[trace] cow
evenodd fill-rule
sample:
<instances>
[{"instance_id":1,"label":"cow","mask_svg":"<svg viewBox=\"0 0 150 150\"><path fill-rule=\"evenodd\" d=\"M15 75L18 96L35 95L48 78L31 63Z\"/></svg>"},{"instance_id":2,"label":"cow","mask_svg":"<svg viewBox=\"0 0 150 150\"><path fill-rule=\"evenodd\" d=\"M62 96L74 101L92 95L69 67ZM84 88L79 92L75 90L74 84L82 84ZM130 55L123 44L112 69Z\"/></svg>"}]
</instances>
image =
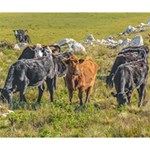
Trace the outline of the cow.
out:
<instances>
[{"instance_id":1,"label":"cow","mask_svg":"<svg viewBox=\"0 0 150 150\"><path fill-rule=\"evenodd\" d=\"M136 61L142 59L146 62L144 63L148 63L148 59L149 49L147 46L140 46L136 47L131 47L125 48L119 53L118 54L113 65L109 74L106 78L106 83L107 87L112 88L113 86L113 82L112 78L116 71L119 65L123 64L127 62Z\"/></svg>"},{"instance_id":2,"label":"cow","mask_svg":"<svg viewBox=\"0 0 150 150\"><path fill-rule=\"evenodd\" d=\"M54 77L57 76L61 77L65 75L66 75L67 69L67 68L66 64L62 61L62 57L60 56L51 55L53 56L51 57L44 57L33 59L23 59L19 60L12 64L8 72L4 87L0 89L2 101L7 103L11 103L13 93L18 92L20 93L20 101L25 101L26 103L25 92L28 86L38 86L39 93L37 101L40 105L41 98L43 94L44 89L43 84L45 80L50 94L50 101L53 102L53 85L52 87Z\"/></svg>"},{"instance_id":3,"label":"cow","mask_svg":"<svg viewBox=\"0 0 150 150\"><path fill-rule=\"evenodd\" d=\"M56 55L60 55L64 58L68 58L72 56L72 53L70 52L63 52L62 54L61 49L58 45L52 45L52 44L48 46L47 45L43 46L41 44L37 44L33 46L29 46L25 48L19 57L18 60L23 59L32 59L34 58L46 56L51 57L52 54ZM56 88L56 78L54 82L55 83L54 86L55 90ZM54 49L50 49L50 47L54 47Z\"/></svg>"},{"instance_id":4,"label":"cow","mask_svg":"<svg viewBox=\"0 0 150 150\"><path fill-rule=\"evenodd\" d=\"M131 96L133 92L134 89L137 89L139 97L138 107L140 107L142 103L142 101L145 95L145 89L148 76L148 72L149 68L147 63L146 63L142 60L138 60L140 61L135 61L123 64L122 64L118 67L114 76L114 80L115 88L117 93L115 95L112 91L112 95L115 97L117 97L118 104L119 106L124 105L124 107L126 103L128 99L129 104L130 102Z\"/></svg>"},{"instance_id":5,"label":"cow","mask_svg":"<svg viewBox=\"0 0 150 150\"><path fill-rule=\"evenodd\" d=\"M17 30L13 30L16 40L16 42L22 43L23 41L24 43L24 36L26 31L27 33L27 30L24 30L21 29Z\"/></svg>"},{"instance_id":6,"label":"cow","mask_svg":"<svg viewBox=\"0 0 150 150\"><path fill-rule=\"evenodd\" d=\"M82 98L83 91L84 92L86 92L86 98L84 104L85 104L90 101L90 97L95 81L98 68L98 66L93 60L89 58L83 59L79 59L75 56L70 57L70 58L65 60L65 62L68 66L68 70L65 79L69 94L70 105L71 103L72 105L73 91L78 90L78 96L80 100L80 105L83 105Z\"/></svg>"},{"instance_id":7,"label":"cow","mask_svg":"<svg viewBox=\"0 0 150 150\"><path fill-rule=\"evenodd\" d=\"M23 51L19 57L18 60L23 59L31 59L39 57L48 56L52 55L50 54L52 53L57 55L61 52L61 48L57 45L51 45L53 44L49 45L44 45L42 46L41 44L37 44L33 46L27 46ZM71 52L63 52L65 53L61 53L64 57L65 55L65 54L69 56L70 54L70 56L72 55ZM51 47L55 47L53 49L49 48Z\"/></svg>"},{"instance_id":8,"label":"cow","mask_svg":"<svg viewBox=\"0 0 150 150\"><path fill-rule=\"evenodd\" d=\"M24 33L28 32L28 30L24 30L20 29L18 30L13 30L16 40L16 42L22 43L26 42L24 43L31 43L31 40L29 35Z\"/></svg>"}]
</instances>

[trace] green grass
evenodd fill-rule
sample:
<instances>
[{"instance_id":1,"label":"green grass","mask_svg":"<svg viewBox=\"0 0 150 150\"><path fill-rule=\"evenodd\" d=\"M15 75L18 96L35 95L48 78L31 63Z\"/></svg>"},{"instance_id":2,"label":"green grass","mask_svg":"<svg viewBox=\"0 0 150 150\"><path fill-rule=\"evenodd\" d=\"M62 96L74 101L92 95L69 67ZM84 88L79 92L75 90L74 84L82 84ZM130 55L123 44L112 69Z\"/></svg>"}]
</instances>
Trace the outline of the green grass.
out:
<instances>
[{"instance_id":1,"label":"green grass","mask_svg":"<svg viewBox=\"0 0 150 150\"><path fill-rule=\"evenodd\" d=\"M0 137L150 137L150 92L149 94L150 86L150 79L148 79L147 91L146 98L147 104L139 109L137 106L137 92L135 91L132 98L131 106L117 108L117 104L116 99L111 96L111 91L115 91L106 88L104 81L97 79L91 96L91 102L85 106L79 106L79 100L78 102L77 92L74 92L73 105L69 105L68 93L62 78L58 78L58 86L55 92L55 103L49 103L49 95L47 91L45 91L42 99L41 106L35 104L38 92L36 88L31 87L27 89L26 95L28 103L27 104L19 103L19 93L14 94L13 101L13 105L9 106L2 104L3 109L0 109L0 114L6 112L8 108L14 110L14 113L8 115L6 118L0 117ZM93 34L95 38L101 39L111 35L115 35L115 38L118 39L117 34L124 31L129 24L135 26L142 22L146 23L150 15L149 13L48 13L0 13L0 40L4 39L15 43L15 39L12 30L15 29L27 29L33 43L32 44L40 43L43 44L55 43L66 37L74 38L75 40L80 41L84 40L89 34ZM99 64L98 76L108 75L107 72L111 67L120 48L113 50L97 45L94 47L92 46L87 49L87 56L90 56ZM0 87L3 87L10 65L15 61L16 61L21 52L19 51L5 48L0 50ZM150 45L147 38L147 35L150 31L149 29L146 31L141 33L144 39L144 44ZM137 34L133 34L123 37L125 38L132 38ZM78 56L81 57L87 57L85 56Z\"/></svg>"}]
</instances>

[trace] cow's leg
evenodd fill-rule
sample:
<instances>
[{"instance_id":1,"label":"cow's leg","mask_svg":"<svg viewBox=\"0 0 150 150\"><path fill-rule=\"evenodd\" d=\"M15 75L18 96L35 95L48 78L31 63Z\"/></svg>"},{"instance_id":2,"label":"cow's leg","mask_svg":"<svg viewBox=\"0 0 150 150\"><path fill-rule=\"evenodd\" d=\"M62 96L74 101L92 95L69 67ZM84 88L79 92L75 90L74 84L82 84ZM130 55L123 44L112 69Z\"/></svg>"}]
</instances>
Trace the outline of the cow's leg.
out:
<instances>
[{"instance_id":1,"label":"cow's leg","mask_svg":"<svg viewBox=\"0 0 150 150\"><path fill-rule=\"evenodd\" d=\"M50 101L53 102L53 92L54 82L54 78L52 79L48 78L47 77L46 82L50 95Z\"/></svg>"},{"instance_id":2,"label":"cow's leg","mask_svg":"<svg viewBox=\"0 0 150 150\"><path fill-rule=\"evenodd\" d=\"M27 90L28 84L27 85L26 81L22 82L20 84L20 102L24 101L25 103L26 101L25 94L26 88Z\"/></svg>"},{"instance_id":3,"label":"cow's leg","mask_svg":"<svg viewBox=\"0 0 150 150\"><path fill-rule=\"evenodd\" d=\"M131 91L127 93L128 105L130 105L131 97L132 92Z\"/></svg>"},{"instance_id":4,"label":"cow's leg","mask_svg":"<svg viewBox=\"0 0 150 150\"><path fill-rule=\"evenodd\" d=\"M66 77L63 77L65 86L66 88Z\"/></svg>"},{"instance_id":5,"label":"cow's leg","mask_svg":"<svg viewBox=\"0 0 150 150\"><path fill-rule=\"evenodd\" d=\"M89 87L86 91L86 95L85 104L88 102L90 102L90 96L92 89L92 87Z\"/></svg>"},{"instance_id":6,"label":"cow's leg","mask_svg":"<svg viewBox=\"0 0 150 150\"><path fill-rule=\"evenodd\" d=\"M142 103L142 101L145 95L145 89L146 85L144 84L143 84L139 87L140 88L136 90L138 90L139 98L138 107L140 107Z\"/></svg>"},{"instance_id":7,"label":"cow's leg","mask_svg":"<svg viewBox=\"0 0 150 150\"><path fill-rule=\"evenodd\" d=\"M73 92L74 91L70 89L68 90L69 92L69 96L70 104L72 104Z\"/></svg>"},{"instance_id":8,"label":"cow's leg","mask_svg":"<svg viewBox=\"0 0 150 150\"><path fill-rule=\"evenodd\" d=\"M83 105L82 99L82 95L83 91L80 89L79 88L78 95L78 96L80 100L80 105Z\"/></svg>"},{"instance_id":9,"label":"cow's leg","mask_svg":"<svg viewBox=\"0 0 150 150\"><path fill-rule=\"evenodd\" d=\"M41 100L45 87L44 86L44 82L42 85L38 86L39 95L38 96L37 103L40 104Z\"/></svg>"},{"instance_id":10,"label":"cow's leg","mask_svg":"<svg viewBox=\"0 0 150 150\"><path fill-rule=\"evenodd\" d=\"M56 91L57 85L56 87L57 83L57 79L55 74L54 79L54 88Z\"/></svg>"}]
</instances>

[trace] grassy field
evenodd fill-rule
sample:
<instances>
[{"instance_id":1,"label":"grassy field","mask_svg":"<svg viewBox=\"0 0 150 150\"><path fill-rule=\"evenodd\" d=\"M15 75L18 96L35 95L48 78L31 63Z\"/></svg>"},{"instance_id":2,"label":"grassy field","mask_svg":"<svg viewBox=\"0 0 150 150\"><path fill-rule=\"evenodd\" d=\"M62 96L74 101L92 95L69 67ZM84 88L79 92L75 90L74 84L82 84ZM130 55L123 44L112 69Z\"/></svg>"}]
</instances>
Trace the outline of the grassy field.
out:
<instances>
[{"instance_id":1,"label":"grassy field","mask_svg":"<svg viewBox=\"0 0 150 150\"><path fill-rule=\"evenodd\" d=\"M69 105L68 92L64 85L63 78L58 78L58 88L55 92L55 103L49 103L49 95L46 90L43 96L41 105L40 107L35 104L37 96L37 88L28 88L26 95L28 102L27 104L19 103L19 95L14 93L13 105L9 106L1 104L2 108L0 108L0 114L4 113L8 108L14 110L14 113L9 114L7 117L0 117L0 137L150 137L150 79L148 79L146 99L147 103L146 105L139 108L137 106L138 98L136 90L133 94L131 102L131 106L117 108L117 104L116 99L112 97L110 93L115 90L107 89L104 81L97 79L91 97L91 103L85 106L79 106L77 92L74 93L73 103L74 101L76 103L71 106ZM30 36L33 44L39 43L44 44L56 43L65 38L72 38L78 41L83 41L89 34L93 34L96 39L100 39L108 37L109 35L113 35L117 38L117 34L124 31L128 25L135 26L142 22L145 24L150 17L150 13L0 13L0 40L4 39L13 43L15 43L15 39L12 29L28 29L28 33ZM98 63L99 67L98 76L107 75L107 72L111 67L117 54L121 50L119 47L115 50L110 49L100 46L92 46L87 49L87 55L92 57ZM16 61L21 52L21 51L4 48L0 50L0 87L3 87L10 65L15 61ZM143 37L145 45L150 45L147 38L147 33L150 33L150 28L146 31L140 33ZM132 38L137 34L130 34L122 38ZM78 56L82 58L87 56Z\"/></svg>"}]
</instances>

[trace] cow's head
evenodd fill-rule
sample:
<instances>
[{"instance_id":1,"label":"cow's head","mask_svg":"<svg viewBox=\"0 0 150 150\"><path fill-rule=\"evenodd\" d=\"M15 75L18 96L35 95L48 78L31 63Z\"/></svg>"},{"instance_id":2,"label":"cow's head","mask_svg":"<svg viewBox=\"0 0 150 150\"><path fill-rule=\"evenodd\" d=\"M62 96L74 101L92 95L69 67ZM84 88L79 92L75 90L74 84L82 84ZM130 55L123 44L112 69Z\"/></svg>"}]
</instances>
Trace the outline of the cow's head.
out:
<instances>
[{"instance_id":1,"label":"cow's head","mask_svg":"<svg viewBox=\"0 0 150 150\"><path fill-rule=\"evenodd\" d=\"M52 55L52 51L50 47L48 46L42 46L43 50L43 56L46 56L51 57Z\"/></svg>"},{"instance_id":2,"label":"cow's head","mask_svg":"<svg viewBox=\"0 0 150 150\"><path fill-rule=\"evenodd\" d=\"M68 73L69 73L74 76L80 75L79 74L81 68L80 67L80 63L81 65L84 61L84 59L79 59L75 56L74 55L68 59L65 60L65 62L68 66Z\"/></svg>"},{"instance_id":3,"label":"cow's head","mask_svg":"<svg viewBox=\"0 0 150 150\"><path fill-rule=\"evenodd\" d=\"M124 107L127 100L127 96L125 92L123 93L116 93L116 94L112 92L111 94L115 97L117 98L118 105L121 106L122 104Z\"/></svg>"},{"instance_id":4,"label":"cow's head","mask_svg":"<svg viewBox=\"0 0 150 150\"><path fill-rule=\"evenodd\" d=\"M1 95L0 98L1 99L3 103L11 103L12 99L12 94L13 94L12 90L9 90L5 88L0 88Z\"/></svg>"},{"instance_id":5,"label":"cow's head","mask_svg":"<svg viewBox=\"0 0 150 150\"><path fill-rule=\"evenodd\" d=\"M43 57L43 48L41 44L35 44L37 45L33 46L33 48L35 52L35 56L36 58Z\"/></svg>"}]
</instances>

